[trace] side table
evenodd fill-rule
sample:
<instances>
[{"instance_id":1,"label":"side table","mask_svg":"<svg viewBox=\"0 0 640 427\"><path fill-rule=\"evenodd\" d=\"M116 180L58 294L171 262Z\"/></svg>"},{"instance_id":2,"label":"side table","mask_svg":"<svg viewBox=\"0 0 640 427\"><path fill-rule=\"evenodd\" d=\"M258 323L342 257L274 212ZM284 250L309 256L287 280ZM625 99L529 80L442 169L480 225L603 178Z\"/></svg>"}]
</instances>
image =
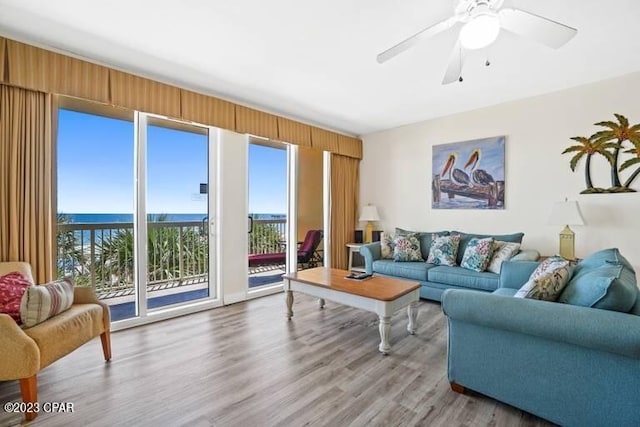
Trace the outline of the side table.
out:
<instances>
[{"instance_id":1,"label":"side table","mask_svg":"<svg viewBox=\"0 0 640 427\"><path fill-rule=\"evenodd\" d=\"M365 268L361 266L353 266L353 253L359 253L359 248L365 244L363 243L345 243L348 251L348 270L351 271L361 272L365 272Z\"/></svg>"}]
</instances>

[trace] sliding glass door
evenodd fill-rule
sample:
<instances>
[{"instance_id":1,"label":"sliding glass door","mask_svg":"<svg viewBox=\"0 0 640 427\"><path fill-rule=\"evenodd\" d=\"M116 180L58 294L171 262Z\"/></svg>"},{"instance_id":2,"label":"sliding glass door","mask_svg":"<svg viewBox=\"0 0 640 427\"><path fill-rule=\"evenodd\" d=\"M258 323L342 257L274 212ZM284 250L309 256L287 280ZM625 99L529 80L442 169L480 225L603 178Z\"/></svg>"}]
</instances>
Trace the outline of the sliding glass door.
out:
<instances>
[{"instance_id":1,"label":"sliding glass door","mask_svg":"<svg viewBox=\"0 0 640 427\"><path fill-rule=\"evenodd\" d=\"M215 139L211 137L209 128L175 121L139 112L125 112L108 107L67 101L71 108L60 109L57 155L58 251L57 264L59 277L71 275L79 285L92 286L100 299L111 306L112 321L134 324L150 316L161 318L190 311L196 304L216 300L214 223L215 215Z\"/></svg>"}]
</instances>

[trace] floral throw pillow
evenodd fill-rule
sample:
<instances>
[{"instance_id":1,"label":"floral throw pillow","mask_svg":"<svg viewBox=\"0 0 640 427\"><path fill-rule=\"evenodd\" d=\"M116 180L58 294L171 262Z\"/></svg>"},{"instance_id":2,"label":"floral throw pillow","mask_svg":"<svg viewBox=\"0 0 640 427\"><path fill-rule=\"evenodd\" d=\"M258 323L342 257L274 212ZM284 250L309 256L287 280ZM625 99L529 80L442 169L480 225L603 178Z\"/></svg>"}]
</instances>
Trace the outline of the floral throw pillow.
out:
<instances>
[{"instance_id":1,"label":"floral throw pillow","mask_svg":"<svg viewBox=\"0 0 640 427\"><path fill-rule=\"evenodd\" d=\"M459 234L446 236L438 236L437 234L433 234L432 241L427 262L437 265L454 266L456 265L456 258L461 236Z\"/></svg>"},{"instance_id":2,"label":"floral throw pillow","mask_svg":"<svg viewBox=\"0 0 640 427\"><path fill-rule=\"evenodd\" d=\"M493 238L471 238L465 250L460 266L467 269L479 272L485 271L490 261L493 249Z\"/></svg>"},{"instance_id":3,"label":"floral throw pillow","mask_svg":"<svg viewBox=\"0 0 640 427\"><path fill-rule=\"evenodd\" d=\"M520 249L520 243L505 242L497 240L493 242L493 254L488 265L486 270L500 275L501 267L502 263L510 259L517 254Z\"/></svg>"},{"instance_id":4,"label":"floral throw pillow","mask_svg":"<svg viewBox=\"0 0 640 427\"><path fill-rule=\"evenodd\" d=\"M393 240L394 248L394 261L400 262L423 261L421 254L420 241L415 233L410 235L398 236Z\"/></svg>"},{"instance_id":5,"label":"floral throw pillow","mask_svg":"<svg viewBox=\"0 0 640 427\"><path fill-rule=\"evenodd\" d=\"M21 323L20 314L20 304L23 296L26 290L31 284L28 279L18 272L13 272L0 277L0 313L8 314L10 316L19 324Z\"/></svg>"},{"instance_id":6,"label":"floral throw pillow","mask_svg":"<svg viewBox=\"0 0 640 427\"><path fill-rule=\"evenodd\" d=\"M381 232L381 257L384 259L394 259L394 235L390 233L386 232Z\"/></svg>"},{"instance_id":7,"label":"floral throw pillow","mask_svg":"<svg viewBox=\"0 0 640 427\"><path fill-rule=\"evenodd\" d=\"M573 271L573 267L570 262L559 256L555 256L546 259L536 268L530 277L528 282L523 285L517 292L514 297L535 299L549 301L556 301L568 283Z\"/></svg>"}]
</instances>

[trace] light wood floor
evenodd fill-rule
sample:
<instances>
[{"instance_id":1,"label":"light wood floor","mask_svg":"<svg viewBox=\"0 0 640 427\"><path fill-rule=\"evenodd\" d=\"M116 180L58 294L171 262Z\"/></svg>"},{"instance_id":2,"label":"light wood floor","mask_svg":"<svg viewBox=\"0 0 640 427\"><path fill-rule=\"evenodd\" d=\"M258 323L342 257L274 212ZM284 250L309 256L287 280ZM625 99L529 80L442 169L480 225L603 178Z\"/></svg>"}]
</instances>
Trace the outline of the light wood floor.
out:
<instances>
[{"instance_id":1,"label":"light wood floor","mask_svg":"<svg viewBox=\"0 0 640 427\"><path fill-rule=\"evenodd\" d=\"M348 426L541 426L550 424L529 414L474 393L462 395L451 391L446 376L446 322L438 303L420 301L417 335L406 334L406 311L395 314L392 325L392 354L386 357L377 352L379 338L376 315L328 302L324 310L319 309L316 300L296 293L293 321L286 322L284 293L254 300L112 334L113 361L107 365L103 361L100 340L94 340L44 370L39 376L39 401L44 402L73 402L75 411L71 414L39 414L32 426L296 426L311 425ZM18 382L0 382L0 402L20 400ZM7 414L0 410L0 426L20 425L21 414Z\"/></svg>"}]
</instances>

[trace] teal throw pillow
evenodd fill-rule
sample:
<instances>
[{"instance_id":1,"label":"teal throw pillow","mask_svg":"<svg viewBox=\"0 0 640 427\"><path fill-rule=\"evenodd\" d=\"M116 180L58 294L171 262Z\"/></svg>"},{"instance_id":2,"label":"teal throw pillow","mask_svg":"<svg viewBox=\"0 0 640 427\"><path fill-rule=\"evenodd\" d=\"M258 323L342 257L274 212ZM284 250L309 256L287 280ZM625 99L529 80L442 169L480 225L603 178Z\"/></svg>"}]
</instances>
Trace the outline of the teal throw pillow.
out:
<instances>
[{"instance_id":1,"label":"teal throw pillow","mask_svg":"<svg viewBox=\"0 0 640 427\"><path fill-rule=\"evenodd\" d=\"M485 271L491 258L493 251L493 238L486 238L482 239L478 238L472 238L467 245L460 266L467 269L479 272Z\"/></svg>"},{"instance_id":2,"label":"teal throw pillow","mask_svg":"<svg viewBox=\"0 0 640 427\"><path fill-rule=\"evenodd\" d=\"M416 234L413 234L397 236L393 241L394 251L394 261L399 262L424 261L422 260L420 248L420 242Z\"/></svg>"},{"instance_id":3,"label":"teal throw pillow","mask_svg":"<svg viewBox=\"0 0 640 427\"><path fill-rule=\"evenodd\" d=\"M566 288L560 296L559 301L568 304L624 312L628 312L633 308L638 296L639 291L637 287L635 272L624 263L617 264L607 263L595 267L589 266L581 266L582 262L578 264L580 270L569 283Z\"/></svg>"},{"instance_id":4,"label":"teal throw pillow","mask_svg":"<svg viewBox=\"0 0 640 427\"><path fill-rule=\"evenodd\" d=\"M440 236L434 235L428 257L427 262L437 265L454 266L456 265L456 258L460 241L460 235Z\"/></svg>"}]
</instances>

